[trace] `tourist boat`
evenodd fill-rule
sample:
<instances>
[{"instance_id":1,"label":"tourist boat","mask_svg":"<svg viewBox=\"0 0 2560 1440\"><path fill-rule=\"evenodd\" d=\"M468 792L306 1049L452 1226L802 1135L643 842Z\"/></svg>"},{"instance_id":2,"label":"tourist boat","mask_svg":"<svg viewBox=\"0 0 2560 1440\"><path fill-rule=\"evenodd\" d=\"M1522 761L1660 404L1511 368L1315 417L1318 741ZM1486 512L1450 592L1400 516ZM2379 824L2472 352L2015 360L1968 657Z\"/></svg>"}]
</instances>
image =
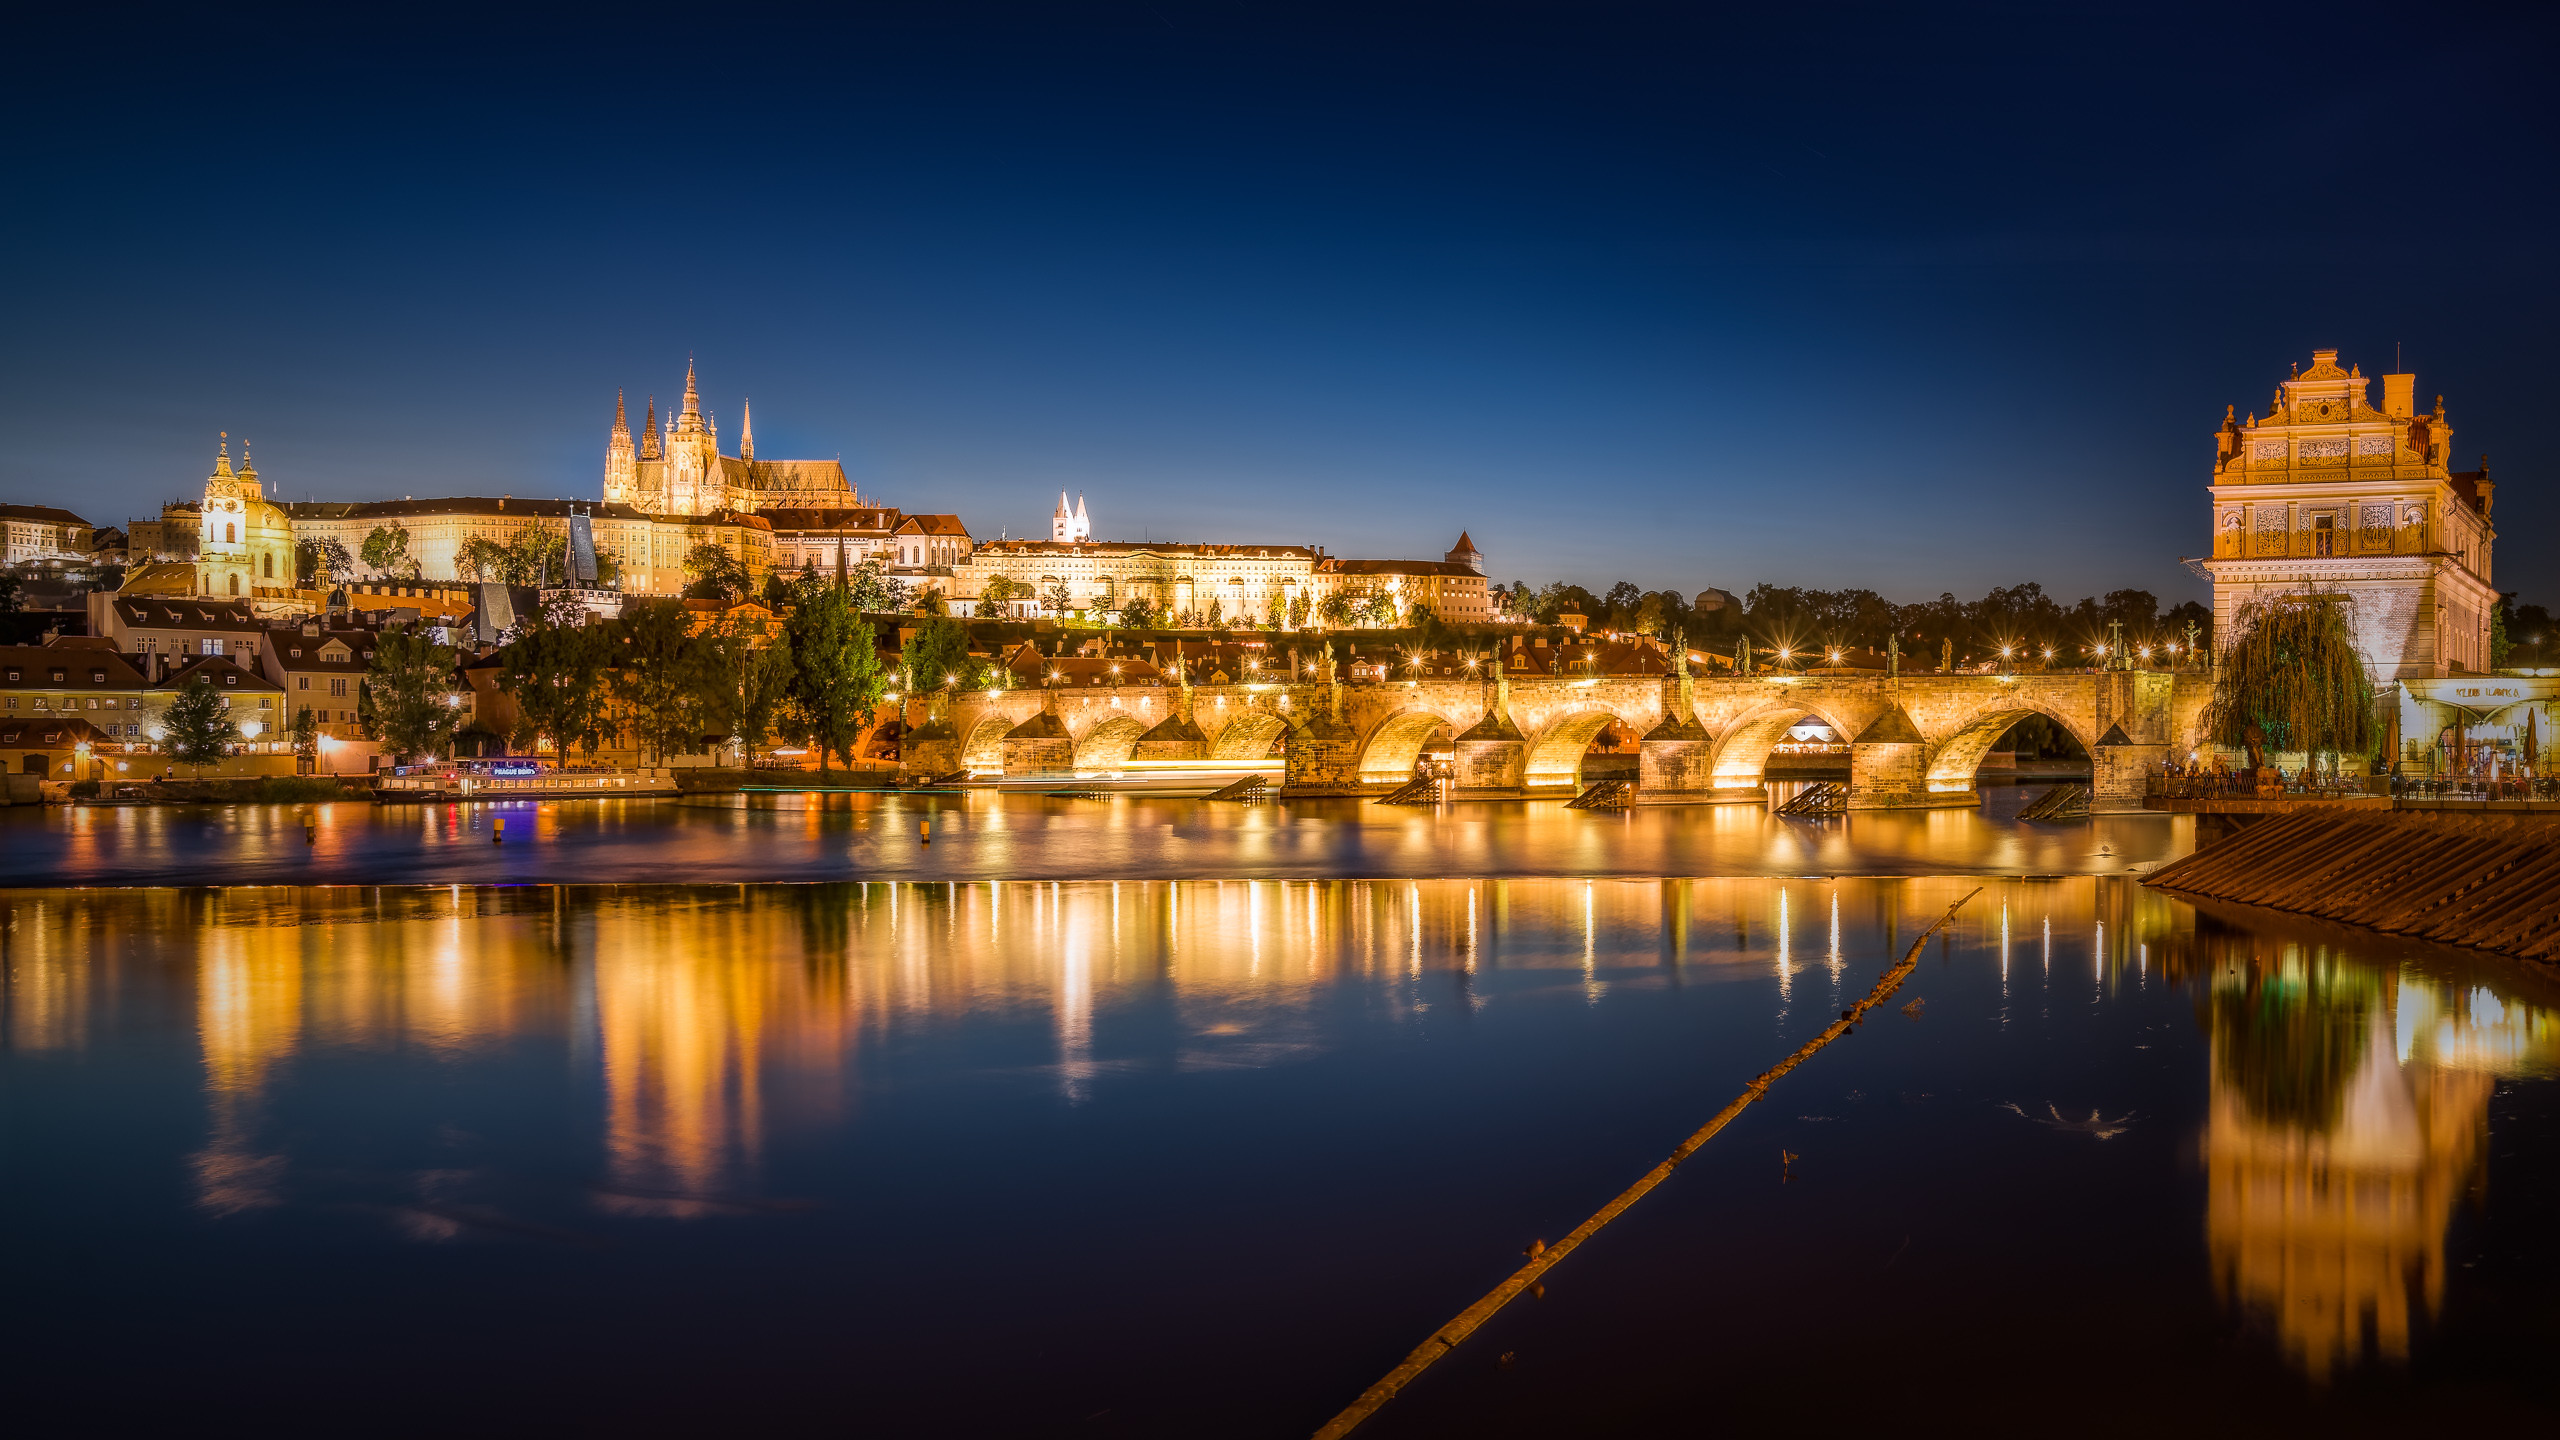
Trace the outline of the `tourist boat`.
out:
<instances>
[{"instance_id":1,"label":"tourist boat","mask_svg":"<svg viewBox=\"0 0 2560 1440\"><path fill-rule=\"evenodd\" d=\"M389 803L427 803L655 797L679 793L672 770L599 767L567 768L551 757L493 756L394 767L375 776L372 792L375 801Z\"/></svg>"}]
</instances>

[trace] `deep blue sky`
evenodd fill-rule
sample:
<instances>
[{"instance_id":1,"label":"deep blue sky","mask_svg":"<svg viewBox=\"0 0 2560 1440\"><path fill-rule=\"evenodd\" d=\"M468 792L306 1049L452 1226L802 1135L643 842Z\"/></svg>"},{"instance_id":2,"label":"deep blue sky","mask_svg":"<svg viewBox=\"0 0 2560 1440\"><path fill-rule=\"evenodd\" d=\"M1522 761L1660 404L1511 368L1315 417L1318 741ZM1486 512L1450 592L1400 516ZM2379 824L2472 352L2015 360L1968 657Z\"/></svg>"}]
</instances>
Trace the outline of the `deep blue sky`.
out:
<instances>
[{"instance_id":1,"label":"deep blue sky","mask_svg":"<svg viewBox=\"0 0 2560 1440\"><path fill-rule=\"evenodd\" d=\"M2445 393L2460 456L2493 456L2502 586L2555 602L2554 124L2552 31L2520 10L1814 7L1190 4L1124 6L926 4L793 12L698 6L565 18L398 7L373 17L118 14L96 30L18 30L4 117L18 169L0 237L12 290L0 363L0 496L65 504L110 524L199 489L217 429L250 438L272 494L356 498L439 493L595 495L615 388L670 400L693 353L728 441L749 396L765 456L842 456L865 492L910 509L958 511L980 535L1044 529L1059 488L1085 491L1103 536L1320 542L1342 554L1437 555L1466 527L1502 577L1671 587L1860 584L1906 599L2033 578L2067 597L2133 584L2174 600L2203 593L2175 561L2205 547L2209 436L2228 402L2252 409L2317 345L2381 374L2399 344L2426 400Z\"/></svg>"}]
</instances>

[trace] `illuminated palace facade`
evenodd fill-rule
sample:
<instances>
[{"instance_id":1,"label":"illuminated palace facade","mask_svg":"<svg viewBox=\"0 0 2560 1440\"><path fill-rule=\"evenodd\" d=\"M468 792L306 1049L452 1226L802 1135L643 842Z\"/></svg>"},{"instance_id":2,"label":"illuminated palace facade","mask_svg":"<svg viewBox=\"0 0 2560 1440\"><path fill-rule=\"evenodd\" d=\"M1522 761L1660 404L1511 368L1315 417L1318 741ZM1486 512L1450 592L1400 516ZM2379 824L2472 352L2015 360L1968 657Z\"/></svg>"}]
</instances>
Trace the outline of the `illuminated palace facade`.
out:
<instances>
[{"instance_id":1,"label":"illuminated palace facade","mask_svg":"<svg viewBox=\"0 0 2560 1440\"><path fill-rule=\"evenodd\" d=\"M2265 415L2237 419L2229 408L2217 437L2211 497L2214 541L2210 558L2200 562L2213 581L2216 634L2226 644L2237 635L2237 611L2250 600L2311 583L2346 596L2358 645L2381 684L2489 671L2490 629L2498 598L2491 581L2493 487L2486 470L2451 471L2451 432L2440 396L2430 412L2416 409L2414 374L2383 375L2383 404L2373 407L2360 368L2339 368L2335 350L2318 350L2310 367L2280 384Z\"/></svg>"},{"instance_id":2,"label":"illuminated palace facade","mask_svg":"<svg viewBox=\"0 0 2560 1440\"><path fill-rule=\"evenodd\" d=\"M1401 613L1418 604L1445 620L1475 622L1493 618L1482 557L1465 534L1441 561L1345 560L1312 546L1093 541L1082 498L1071 515L1062 503L1052 527L1077 536L1071 539L984 541L951 568L946 598L961 608L976 605L998 578L1011 582L1015 599L1003 603L1008 614L1115 611L1141 599L1161 613L1199 623L1254 625L1298 623L1334 594L1387 596Z\"/></svg>"}]
</instances>

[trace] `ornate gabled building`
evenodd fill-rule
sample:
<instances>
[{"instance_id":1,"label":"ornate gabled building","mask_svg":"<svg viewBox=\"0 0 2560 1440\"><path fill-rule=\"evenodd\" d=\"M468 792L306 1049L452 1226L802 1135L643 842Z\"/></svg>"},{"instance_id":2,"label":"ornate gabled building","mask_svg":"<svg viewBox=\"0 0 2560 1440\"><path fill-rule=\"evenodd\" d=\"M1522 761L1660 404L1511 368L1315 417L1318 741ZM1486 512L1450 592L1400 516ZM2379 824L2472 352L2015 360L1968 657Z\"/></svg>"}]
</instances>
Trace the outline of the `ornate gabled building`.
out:
<instances>
[{"instance_id":1,"label":"ornate gabled building","mask_svg":"<svg viewBox=\"0 0 2560 1440\"><path fill-rule=\"evenodd\" d=\"M733 512L753 513L769 508L853 508L860 503L839 460L760 460L755 457L751 409L743 409L739 453L734 456L721 455L715 421L703 413L693 365L689 362L681 410L661 426L652 396L637 441L628 425L624 397L618 394L605 465L602 499L609 504L625 504L653 516L689 516Z\"/></svg>"},{"instance_id":2,"label":"ornate gabled building","mask_svg":"<svg viewBox=\"0 0 2560 1440\"><path fill-rule=\"evenodd\" d=\"M2451 431L2440 396L2429 414L2416 411L2414 374L2385 375L2382 407L2369 404L2370 378L2336 364L2336 350L2317 350L2311 366L2280 384L2266 416L2237 417L2230 406L2216 440L2212 498L2214 542L2210 558L2198 562L2213 581L2216 634L2225 644L2235 637L2237 611L2250 599L2312 584L2347 596L2358 642L2378 683L2485 672L2491 667L2490 626L2499 596L2491 584L2493 487L2486 470L2450 471Z\"/></svg>"}]
</instances>

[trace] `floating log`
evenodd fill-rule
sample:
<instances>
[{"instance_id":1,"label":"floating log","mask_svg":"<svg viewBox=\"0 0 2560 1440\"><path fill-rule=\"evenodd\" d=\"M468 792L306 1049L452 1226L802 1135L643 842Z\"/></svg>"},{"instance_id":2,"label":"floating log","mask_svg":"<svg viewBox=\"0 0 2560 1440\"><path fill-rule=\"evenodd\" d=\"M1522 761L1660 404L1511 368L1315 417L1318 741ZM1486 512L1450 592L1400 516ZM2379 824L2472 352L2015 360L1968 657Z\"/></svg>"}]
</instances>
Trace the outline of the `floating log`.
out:
<instances>
[{"instance_id":1,"label":"floating log","mask_svg":"<svg viewBox=\"0 0 2560 1440\"><path fill-rule=\"evenodd\" d=\"M2560 818L2526 815L2306 810L2268 819L2146 876L2145 883L2163 890L2272 908L2435 943L2462 946L2545 962L2560 961Z\"/></svg>"}]
</instances>

